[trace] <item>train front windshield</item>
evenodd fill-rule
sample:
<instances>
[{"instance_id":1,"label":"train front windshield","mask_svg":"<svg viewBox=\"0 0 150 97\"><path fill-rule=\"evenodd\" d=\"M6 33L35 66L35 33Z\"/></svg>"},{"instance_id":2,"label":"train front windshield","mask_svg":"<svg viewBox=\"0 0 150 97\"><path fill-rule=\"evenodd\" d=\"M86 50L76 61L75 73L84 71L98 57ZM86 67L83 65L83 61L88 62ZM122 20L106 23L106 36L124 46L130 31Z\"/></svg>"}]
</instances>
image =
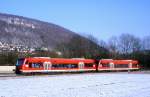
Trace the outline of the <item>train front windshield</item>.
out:
<instances>
[{"instance_id":1,"label":"train front windshield","mask_svg":"<svg viewBox=\"0 0 150 97\"><path fill-rule=\"evenodd\" d=\"M22 59L18 59L16 65L17 66L22 65L23 64L25 59L23 57Z\"/></svg>"}]
</instances>

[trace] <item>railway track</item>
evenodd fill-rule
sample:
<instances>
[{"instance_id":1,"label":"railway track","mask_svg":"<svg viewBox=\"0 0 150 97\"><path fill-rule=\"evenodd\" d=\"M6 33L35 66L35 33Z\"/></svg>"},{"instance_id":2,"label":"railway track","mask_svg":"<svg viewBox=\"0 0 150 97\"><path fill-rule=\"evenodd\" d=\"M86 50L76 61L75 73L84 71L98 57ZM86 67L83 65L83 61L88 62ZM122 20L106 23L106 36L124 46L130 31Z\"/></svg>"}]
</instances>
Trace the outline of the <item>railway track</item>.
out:
<instances>
[{"instance_id":1,"label":"railway track","mask_svg":"<svg viewBox=\"0 0 150 97\"><path fill-rule=\"evenodd\" d=\"M54 76L65 76L63 75L71 76L69 75L73 76L80 75L80 74L84 75L87 74L85 75L94 74L109 74L109 73L113 74L111 73L116 74L124 73L133 74L148 74L146 73L142 73L145 71L137 71L127 72L123 71L125 72L121 71L123 72L119 71L121 72L89 72L85 73L84 71L84 73L80 72L79 74L79 72L73 73L53 73L49 74L51 73L45 74L47 73L43 74L44 73L40 74L28 74L20 75L13 73L0 73L0 80L7 79L23 78L40 77L49 76L53 77Z\"/></svg>"}]
</instances>

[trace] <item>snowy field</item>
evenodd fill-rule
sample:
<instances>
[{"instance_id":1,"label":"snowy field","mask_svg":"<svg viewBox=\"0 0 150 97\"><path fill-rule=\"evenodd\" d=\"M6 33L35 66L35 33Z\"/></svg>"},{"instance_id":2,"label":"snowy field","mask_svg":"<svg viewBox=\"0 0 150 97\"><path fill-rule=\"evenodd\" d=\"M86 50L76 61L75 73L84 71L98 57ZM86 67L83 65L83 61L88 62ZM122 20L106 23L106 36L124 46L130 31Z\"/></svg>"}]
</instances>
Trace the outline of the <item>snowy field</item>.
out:
<instances>
[{"instance_id":1,"label":"snowy field","mask_svg":"<svg viewBox=\"0 0 150 97\"><path fill-rule=\"evenodd\" d=\"M16 78L0 78L0 97L150 97L150 76L149 74L145 74L121 73L87 73L85 74L62 75L56 75L36 76L31 76Z\"/></svg>"}]
</instances>

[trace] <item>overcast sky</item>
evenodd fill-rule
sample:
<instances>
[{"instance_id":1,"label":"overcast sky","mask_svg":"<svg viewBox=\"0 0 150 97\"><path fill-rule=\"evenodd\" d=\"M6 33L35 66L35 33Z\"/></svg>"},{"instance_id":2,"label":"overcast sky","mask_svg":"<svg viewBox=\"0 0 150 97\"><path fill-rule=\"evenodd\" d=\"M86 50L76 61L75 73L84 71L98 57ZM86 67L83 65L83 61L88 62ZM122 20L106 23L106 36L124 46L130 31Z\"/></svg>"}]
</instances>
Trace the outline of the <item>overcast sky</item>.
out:
<instances>
[{"instance_id":1,"label":"overcast sky","mask_svg":"<svg viewBox=\"0 0 150 97\"><path fill-rule=\"evenodd\" d=\"M1 13L5 13L23 16L49 22L52 23L62 26L75 32L83 34L83 33L87 34L91 34L100 40L102 39L106 41L109 37L114 36L120 35L122 33L130 33L134 35L139 37L143 37L149 35L150 35L150 0L0 0L0 11Z\"/></svg>"}]
</instances>

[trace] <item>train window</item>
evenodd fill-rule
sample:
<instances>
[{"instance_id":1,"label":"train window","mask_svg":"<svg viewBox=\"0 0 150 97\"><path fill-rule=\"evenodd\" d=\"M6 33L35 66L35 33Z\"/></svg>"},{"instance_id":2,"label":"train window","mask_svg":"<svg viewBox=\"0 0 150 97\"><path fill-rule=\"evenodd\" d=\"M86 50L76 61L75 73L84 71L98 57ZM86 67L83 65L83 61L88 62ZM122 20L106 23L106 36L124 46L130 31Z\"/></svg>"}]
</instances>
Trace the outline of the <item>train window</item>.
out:
<instances>
[{"instance_id":1,"label":"train window","mask_svg":"<svg viewBox=\"0 0 150 97\"><path fill-rule=\"evenodd\" d=\"M32 68L41 68L42 67L42 63L29 63L29 67Z\"/></svg>"},{"instance_id":2,"label":"train window","mask_svg":"<svg viewBox=\"0 0 150 97\"><path fill-rule=\"evenodd\" d=\"M25 64L28 64L28 61L26 61Z\"/></svg>"},{"instance_id":3,"label":"train window","mask_svg":"<svg viewBox=\"0 0 150 97\"><path fill-rule=\"evenodd\" d=\"M36 63L34 65L35 68L40 68L40 64Z\"/></svg>"},{"instance_id":4,"label":"train window","mask_svg":"<svg viewBox=\"0 0 150 97\"><path fill-rule=\"evenodd\" d=\"M52 64L52 68L64 68L64 65L62 64Z\"/></svg>"},{"instance_id":5,"label":"train window","mask_svg":"<svg viewBox=\"0 0 150 97\"><path fill-rule=\"evenodd\" d=\"M38 63L41 69L43 67L43 63Z\"/></svg>"},{"instance_id":6,"label":"train window","mask_svg":"<svg viewBox=\"0 0 150 97\"><path fill-rule=\"evenodd\" d=\"M78 65L76 64L52 64L52 68L78 68Z\"/></svg>"},{"instance_id":7,"label":"train window","mask_svg":"<svg viewBox=\"0 0 150 97\"><path fill-rule=\"evenodd\" d=\"M128 64L116 64L115 63L114 68L128 68L129 67Z\"/></svg>"},{"instance_id":8,"label":"train window","mask_svg":"<svg viewBox=\"0 0 150 97\"><path fill-rule=\"evenodd\" d=\"M89 64L85 63L85 67L93 67L93 64Z\"/></svg>"},{"instance_id":9,"label":"train window","mask_svg":"<svg viewBox=\"0 0 150 97\"><path fill-rule=\"evenodd\" d=\"M78 65L76 64L67 64L67 67L70 68L78 68Z\"/></svg>"},{"instance_id":10,"label":"train window","mask_svg":"<svg viewBox=\"0 0 150 97\"><path fill-rule=\"evenodd\" d=\"M29 63L29 68L32 68L32 63Z\"/></svg>"},{"instance_id":11,"label":"train window","mask_svg":"<svg viewBox=\"0 0 150 97\"><path fill-rule=\"evenodd\" d=\"M23 65L24 61L24 59L18 59L16 65L16 66Z\"/></svg>"}]
</instances>

